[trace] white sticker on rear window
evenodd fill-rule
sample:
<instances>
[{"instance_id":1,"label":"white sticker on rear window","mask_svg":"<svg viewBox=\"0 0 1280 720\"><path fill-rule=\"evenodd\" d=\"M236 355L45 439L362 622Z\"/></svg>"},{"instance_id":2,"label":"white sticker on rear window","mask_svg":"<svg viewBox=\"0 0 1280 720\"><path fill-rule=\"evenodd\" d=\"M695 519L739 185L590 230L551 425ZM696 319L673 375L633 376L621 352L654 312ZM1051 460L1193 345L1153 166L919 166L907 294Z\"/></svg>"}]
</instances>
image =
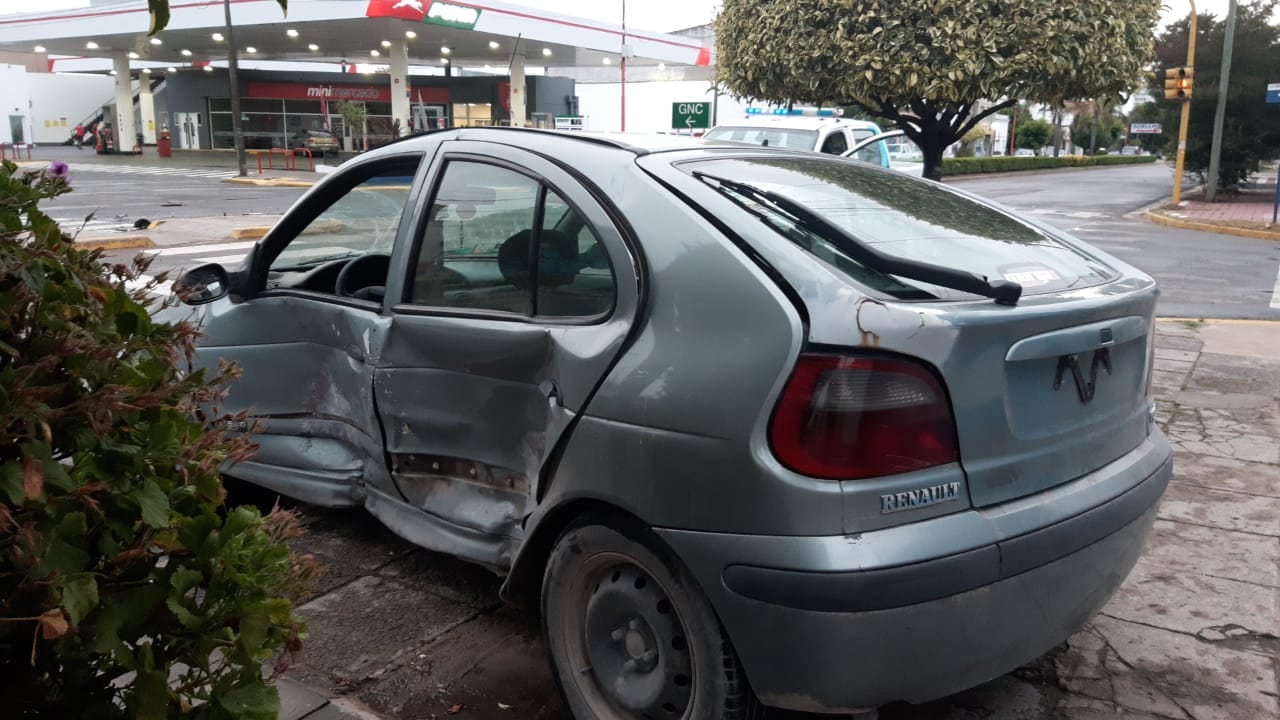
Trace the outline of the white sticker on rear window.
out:
<instances>
[{"instance_id":1,"label":"white sticker on rear window","mask_svg":"<svg viewBox=\"0 0 1280 720\"><path fill-rule=\"evenodd\" d=\"M1055 271L1049 268L1041 266L1023 267L1002 271L1003 278L1008 281L1017 283L1026 288L1032 288L1046 285L1062 280L1061 276Z\"/></svg>"}]
</instances>

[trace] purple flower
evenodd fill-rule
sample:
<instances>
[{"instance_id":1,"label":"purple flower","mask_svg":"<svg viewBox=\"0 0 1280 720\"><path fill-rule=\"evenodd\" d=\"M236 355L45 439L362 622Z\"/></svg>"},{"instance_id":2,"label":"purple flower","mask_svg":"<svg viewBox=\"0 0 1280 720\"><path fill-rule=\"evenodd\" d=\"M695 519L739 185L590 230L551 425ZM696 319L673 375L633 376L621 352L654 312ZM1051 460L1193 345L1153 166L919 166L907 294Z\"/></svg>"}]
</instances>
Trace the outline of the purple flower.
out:
<instances>
[{"instance_id":1,"label":"purple flower","mask_svg":"<svg viewBox=\"0 0 1280 720\"><path fill-rule=\"evenodd\" d=\"M52 177L60 178L65 180L69 180L69 167L67 163L60 161L52 161L47 171L48 175Z\"/></svg>"}]
</instances>

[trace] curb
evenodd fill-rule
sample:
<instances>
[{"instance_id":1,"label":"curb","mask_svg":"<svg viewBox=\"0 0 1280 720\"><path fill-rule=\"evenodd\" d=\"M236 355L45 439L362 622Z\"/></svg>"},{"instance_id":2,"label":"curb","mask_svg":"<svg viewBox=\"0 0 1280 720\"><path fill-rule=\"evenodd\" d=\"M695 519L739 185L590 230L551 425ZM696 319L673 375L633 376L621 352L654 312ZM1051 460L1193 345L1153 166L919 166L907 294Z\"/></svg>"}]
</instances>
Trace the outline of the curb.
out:
<instances>
[{"instance_id":1,"label":"curb","mask_svg":"<svg viewBox=\"0 0 1280 720\"><path fill-rule=\"evenodd\" d=\"M1211 318L1188 318L1160 317L1155 319L1157 323L1196 323L1204 325L1211 324L1256 325L1263 325L1263 326L1280 324L1280 320L1255 319Z\"/></svg>"},{"instance_id":2,"label":"curb","mask_svg":"<svg viewBox=\"0 0 1280 720\"><path fill-rule=\"evenodd\" d=\"M1157 210L1147 210L1143 216L1146 221L1155 224L1183 229L1267 240L1280 241L1280 232L1276 231L1234 227L1179 219L1171 217Z\"/></svg>"},{"instance_id":3,"label":"curb","mask_svg":"<svg viewBox=\"0 0 1280 720\"><path fill-rule=\"evenodd\" d=\"M77 248L92 249L113 250L156 247L152 238L140 235L124 235L119 237L77 239L74 244Z\"/></svg>"},{"instance_id":4,"label":"curb","mask_svg":"<svg viewBox=\"0 0 1280 720\"><path fill-rule=\"evenodd\" d=\"M313 181L299 180L291 178L237 178L226 178L222 182L231 184L246 185L264 187L280 187L307 188L311 187L316 183Z\"/></svg>"},{"instance_id":5,"label":"curb","mask_svg":"<svg viewBox=\"0 0 1280 720\"><path fill-rule=\"evenodd\" d=\"M229 235L229 239L234 240L255 240L263 238L271 228L271 226L255 226L251 227L236 228L232 230Z\"/></svg>"}]
</instances>

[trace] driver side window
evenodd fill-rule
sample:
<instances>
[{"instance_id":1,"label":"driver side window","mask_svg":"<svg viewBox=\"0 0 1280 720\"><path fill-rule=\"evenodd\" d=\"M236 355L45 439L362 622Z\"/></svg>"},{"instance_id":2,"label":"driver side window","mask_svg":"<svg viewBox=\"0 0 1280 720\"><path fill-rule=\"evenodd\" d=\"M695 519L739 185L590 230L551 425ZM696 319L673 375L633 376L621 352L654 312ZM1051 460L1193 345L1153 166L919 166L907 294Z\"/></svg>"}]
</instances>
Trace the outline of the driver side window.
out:
<instances>
[{"instance_id":1,"label":"driver side window","mask_svg":"<svg viewBox=\"0 0 1280 720\"><path fill-rule=\"evenodd\" d=\"M346 190L314 218L283 248L269 266L267 288L297 289L369 300L380 300L385 286L395 239L406 207L420 158L395 160L375 169Z\"/></svg>"}]
</instances>

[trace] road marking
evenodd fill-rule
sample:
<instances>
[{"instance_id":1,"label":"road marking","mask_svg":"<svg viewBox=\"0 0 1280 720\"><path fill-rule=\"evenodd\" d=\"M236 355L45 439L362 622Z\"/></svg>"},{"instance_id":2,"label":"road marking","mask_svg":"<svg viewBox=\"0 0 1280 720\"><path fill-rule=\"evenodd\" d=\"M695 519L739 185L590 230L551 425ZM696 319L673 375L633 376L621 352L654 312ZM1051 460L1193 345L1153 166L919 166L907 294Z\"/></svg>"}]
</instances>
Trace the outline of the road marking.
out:
<instances>
[{"instance_id":1,"label":"road marking","mask_svg":"<svg viewBox=\"0 0 1280 720\"><path fill-rule=\"evenodd\" d=\"M233 265L237 265L246 258L246 253L241 254L235 255L212 257L200 257L195 259L205 264L217 264L226 266Z\"/></svg>"},{"instance_id":2,"label":"road marking","mask_svg":"<svg viewBox=\"0 0 1280 720\"><path fill-rule=\"evenodd\" d=\"M217 170L174 167L134 166L98 164L91 163L81 164L76 163L71 166L72 173L104 173L167 176L178 176L221 179L225 179L239 176L237 170Z\"/></svg>"},{"instance_id":3,"label":"road marking","mask_svg":"<svg viewBox=\"0 0 1280 720\"><path fill-rule=\"evenodd\" d=\"M1277 278L1272 293L1272 297L1269 306L1272 309L1280 310L1280 267L1277 268Z\"/></svg>"},{"instance_id":4,"label":"road marking","mask_svg":"<svg viewBox=\"0 0 1280 720\"><path fill-rule=\"evenodd\" d=\"M143 289L150 283L154 282L154 278L147 275L142 275L132 280L126 281L125 286L130 291L135 291ZM172 293L172 281L165 281L160 283L149 291L151 295L166 296Z\"/></svg>"},{"instance_id":5,"label":"road marking","mask_svg":"<svg viewBox=\"0 0 1280 720\"><path fill-rule=\"evenodd\" d=\"M242 250L247 251L257 243L251 242L241 242L160 248L147 251L147 254L167 257L172 256L197 255L209 253Z\"/></svg>"}]
</instances>

